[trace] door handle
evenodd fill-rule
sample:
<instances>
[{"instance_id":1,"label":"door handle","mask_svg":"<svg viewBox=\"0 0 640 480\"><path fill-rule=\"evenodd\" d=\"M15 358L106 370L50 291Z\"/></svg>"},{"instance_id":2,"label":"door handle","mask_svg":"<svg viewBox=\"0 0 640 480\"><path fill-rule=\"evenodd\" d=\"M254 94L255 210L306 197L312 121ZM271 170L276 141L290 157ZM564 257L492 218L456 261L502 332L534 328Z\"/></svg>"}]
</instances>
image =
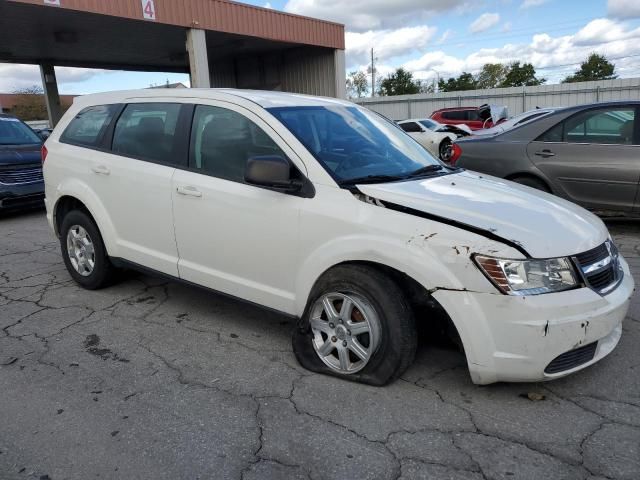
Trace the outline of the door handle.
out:
<instances>
[{"instance_id":1,"label":"door handle","mask_svg":"<svg viewBox=\"0 0 640 480\"><path fill-rule=\"evenodd\" d=\"M202 197L202 193L194 187L192 186L178 186L176 189L177 193L182 195L189 196L198 197Z\"/></svg>"},{"instance_id":2,"label":"door handle","mask_svg":"<svg viewBox=\"0 0 640 480\"><path fill-rule=\"evenodd\" d=\"M543 149L545 150L535 152L534 154L541 157L546 158L555 156L555 153L547 149Z\"/></svg>"},{"instance_id":3,"label":"door handle","mask_svg":"<svg viewBox=\"0 0 640 480\"><path fill-rule=\"evenodd\" d=\"M104 175L109 175L110 173L110 169L103 165L95 165L91 167L91 169L94 173Z\"/></svg>"}]
</instances>

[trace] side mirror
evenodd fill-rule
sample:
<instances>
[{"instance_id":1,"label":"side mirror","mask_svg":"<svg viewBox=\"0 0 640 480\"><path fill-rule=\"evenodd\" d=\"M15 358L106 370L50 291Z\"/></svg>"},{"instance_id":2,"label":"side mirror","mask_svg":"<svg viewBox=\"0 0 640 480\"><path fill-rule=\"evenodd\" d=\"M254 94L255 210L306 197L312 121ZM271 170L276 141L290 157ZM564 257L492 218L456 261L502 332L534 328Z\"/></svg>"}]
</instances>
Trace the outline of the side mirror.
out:
<instances>
[{"instance_id":1,"label":"side mirror","mask_svg":"<svg viewBox=\"0 0 640 480\"><path fill-rule=\"evenodd\" d=\"M286 159L278 155L253 156L248 160L244 176L246 182L250 184L267 187L287 192L294 192L302 189L302 182L298 179L291 178L291 165Z\"/></svg>"},{"instance_id":2,"label":"side mirror","mask_svg":"<svg viewBox=\"0 0 640 480\"><path fill-rule=\"evenodd\" d=\"M45 130L41 130L36 132L39 137L44 141L48 139L50 135L51 134L47 131Z\"/></svg>"}]
</instances>

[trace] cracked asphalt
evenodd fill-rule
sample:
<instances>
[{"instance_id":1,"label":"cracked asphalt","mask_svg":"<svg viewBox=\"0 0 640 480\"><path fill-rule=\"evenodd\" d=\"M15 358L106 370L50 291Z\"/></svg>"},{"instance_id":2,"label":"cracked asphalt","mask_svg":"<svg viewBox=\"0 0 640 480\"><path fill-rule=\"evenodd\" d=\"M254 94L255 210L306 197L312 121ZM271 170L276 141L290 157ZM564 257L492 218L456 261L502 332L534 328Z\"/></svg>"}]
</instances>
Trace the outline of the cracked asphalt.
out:
<instances>
[{"instance_id":1,"label":"cracked asphalt","mask_svg":"<svg viewBox=\"0 0 640 480\"><path fill-rule=\"evenodd\" d=\"M132 273L122 283L101 291L85 291L76 286L64 268L57 241L49 231L43 211L0 217L0 479L319 479L640 479L640 295L635 294L619 348L599 364L568 378L544 384L500 384L482 387L471 384L462 355L438 343L421 345L415 363L400 380L384 388L359 385L307 372L297 364L290 347L291 320L192 287ZM640 282L640 223L611 223L611 232Z\"/></svg>"}]
</instances>

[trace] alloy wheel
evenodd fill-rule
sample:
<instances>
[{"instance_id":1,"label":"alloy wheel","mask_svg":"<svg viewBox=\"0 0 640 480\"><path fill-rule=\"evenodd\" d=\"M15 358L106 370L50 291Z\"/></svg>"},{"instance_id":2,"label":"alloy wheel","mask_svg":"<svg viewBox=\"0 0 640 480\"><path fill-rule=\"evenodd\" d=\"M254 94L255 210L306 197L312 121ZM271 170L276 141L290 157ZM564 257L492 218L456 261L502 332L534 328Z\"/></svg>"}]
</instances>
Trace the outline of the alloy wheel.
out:
<instances>
[{"instance_id":1,"label":"alloy wheel","mask_svg":"<svg viewBox=\"0 0 640 480\"><path fill-rule=\"evenodd\" d=\"M91 238L85 229L81 226L77 225L73 225L68 231L67 236L67 251L70 262L76 272L83 276L88 276L92 273L95 266L95 249Z\"/></svg>"},{"instance_id":2,"label":"alloy wheel","mask_svg":"<svg viewBox=\"0 0 640 480\"><path fill-rule=\"evenodd\" d=\"M349 374L357 372L365 367L375 352L379 342L381 333L380 321L372 305L363 297L354 293L347 293L332 292L323 295L315 303L311 312L310 324L313 336L313 347L320 358L330 369L343 374Z\"/></svg>"}]
</instances>

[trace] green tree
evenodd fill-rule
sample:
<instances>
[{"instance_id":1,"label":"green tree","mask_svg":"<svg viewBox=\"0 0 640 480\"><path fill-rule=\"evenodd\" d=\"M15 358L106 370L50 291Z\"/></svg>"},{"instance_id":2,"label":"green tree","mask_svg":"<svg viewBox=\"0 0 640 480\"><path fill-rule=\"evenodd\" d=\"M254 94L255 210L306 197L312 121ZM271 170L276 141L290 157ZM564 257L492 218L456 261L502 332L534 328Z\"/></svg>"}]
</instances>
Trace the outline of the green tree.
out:
<instances>
[{"instance_id":1,"label":"green tree","mask_svg":"<svg viewBox=\"0 0 640 480\"><path fill-rule=\"evenodd\" d=\"M11 110L11 114L19 118L24 121L48 119L48 116L42 87L34 85L33 86L15 90L12 93L16 95L16 102L14 106Z\"/></svg>"},{"instance_id":2,"label":"green tree","mask_svg":"<svg viewBox=\"0 0 640 480\"><path fill-rule=\"evenodd\" d=\"M505 80L506 75L509 71L509 67L505 65L497 63L487 63L482 68L480 72L476 75L475 82L475 88L487 89L499 87Z\"/></svg>"},{"instance_id":3,"label":"green tree","mask_svg":"<svg viewBox=\"0 0 640 480\"><path fill-rule=\"evenodd\" d=\"M346 87L349 98L359 98L364 97L368 89L368 78L365 72L359 71L353 71L348 74L346 81Z\"/></svg>"},{"instance_id":4,"label":"green tree","mask_svg":"<svg viewBox=\"0 0 640 480\"><path fill-rule=\"evenodd\" d=\"M595 53L591 53L587 59L583 62L582 62L580 67L574 74L567 77L561 83L570 83L586 81L614 79L618 77L615 73L615 65L607 60L605 56Z\"/></svg>"},{"instance_id":5,"label":"green tree","mask_svg":"<svg viewBox=\"0 0 640 480\"><path fill-rule=\"evenodd\" d=\"M507 66L508 70L503 81L500 86L505 87L532 86L540 85L546 82L546 78L540 78L536 77L536 72L534 66L530 63L525 63L520 66L520 62L514 62Z\"/></svg>"},{"instance_id":6,"label":"green tree","mask_svg":"<svg viewBox=\"0 0 640 480\"><path fill-rule=\"evenodd\" d=\"M380 85L380 94L384 96L390 96L410 94L415 94L420 92L420 82L413 79L413 74L403 68L399 68L394 72L383 79Z\"/></svg>"},{"instance_id":7,"label":"green tree","mask_svg":"<svg viewBox=\"0 0 640 480\"><path fill-rule=\"evenodd\" d=\"M446 92L468 90L472 90L476 88L476 80L472 74L467 72L463 72L459 77L451 77L445 81L444 79L440 79L438 85L439 91Z\"/></svg>"}]
</instances>

